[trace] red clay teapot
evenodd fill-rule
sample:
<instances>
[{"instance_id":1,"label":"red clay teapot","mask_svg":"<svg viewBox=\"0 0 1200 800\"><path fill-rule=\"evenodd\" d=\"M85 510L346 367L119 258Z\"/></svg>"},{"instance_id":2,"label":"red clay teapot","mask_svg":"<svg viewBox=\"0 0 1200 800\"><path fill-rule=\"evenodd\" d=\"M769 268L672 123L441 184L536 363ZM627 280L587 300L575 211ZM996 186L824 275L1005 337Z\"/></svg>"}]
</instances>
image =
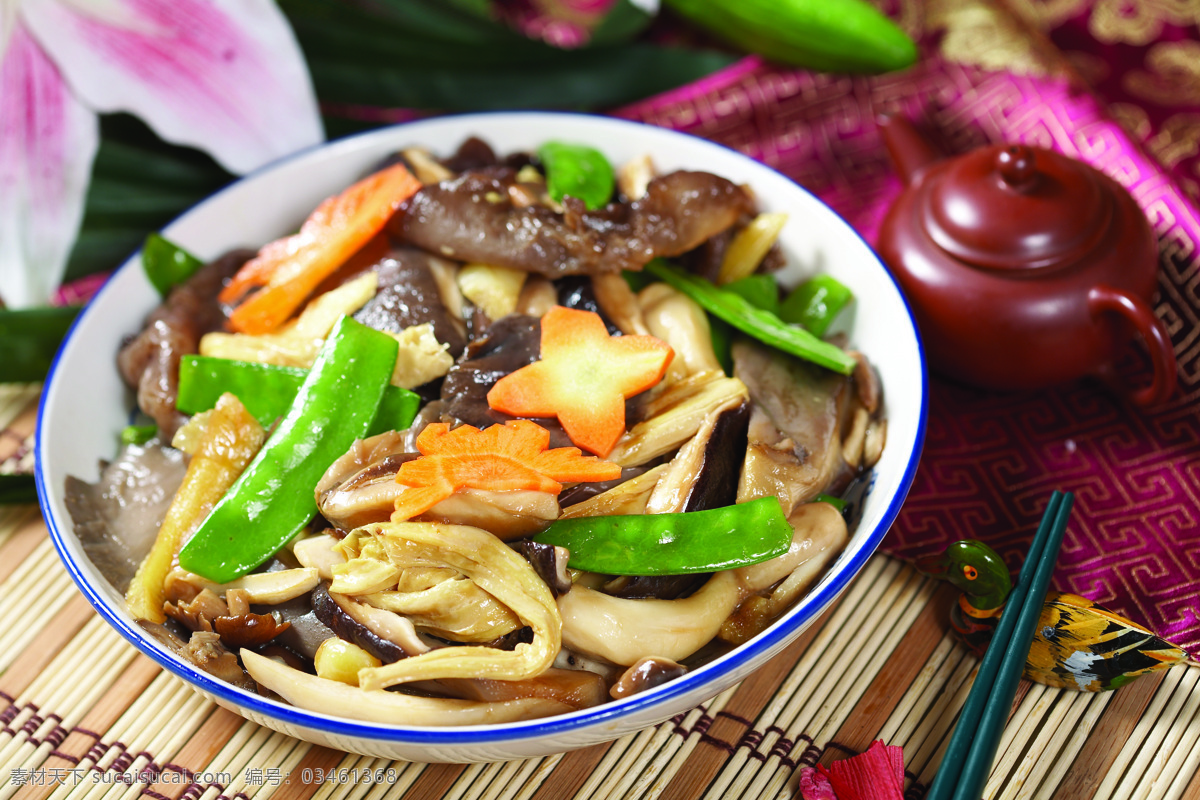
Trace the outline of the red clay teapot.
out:
<instances>
[{"instance_id":1,"label":"red clay teapot","mask_svg":"<svg viewBox=\"0 0 1200 800\"><path fill-rule=\"evenodd\" d=\"M906 189L889 210L880 228L877 249L911 303L933 369L952 379L990 389L1037 389L1096 374L1143 407L1166 401L1176 386L1176 363L1169 335L1148 305L1157 285L1157 242L1142 212L1124 188L1086 164L1050 150L1020 145L990 145L954 158L944 158L901 116L880 118L882 137ZM1135 331L1144 341L1154 370L1150 385L1134 389L1117 377L1114 362Z\"/></svg>"}]
</instances>

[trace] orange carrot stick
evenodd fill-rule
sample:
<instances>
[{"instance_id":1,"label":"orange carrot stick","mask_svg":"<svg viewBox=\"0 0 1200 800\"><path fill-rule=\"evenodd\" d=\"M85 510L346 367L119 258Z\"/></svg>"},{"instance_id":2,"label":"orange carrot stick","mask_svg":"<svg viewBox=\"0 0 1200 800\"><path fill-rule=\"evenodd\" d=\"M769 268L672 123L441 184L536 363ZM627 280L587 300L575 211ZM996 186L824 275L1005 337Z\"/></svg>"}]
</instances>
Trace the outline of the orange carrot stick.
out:
<instances>
[{"instance_id":1,"label":"orange carrot stick","mask_svg":"<svg viewBox=\"0 0 1200 800\"><path fill-rule=\"evenodd\" d=\"M245 264L220 294L221 302L233 302L254 287L263 287L235 308L230 318L230 327L237 332L259 334L272 331L289 318L319 284L378 234L403 201L412 196L422 185L402 164L396 164L367 177L337 195L322 202L296 234L265 245L256 257Z\"/></svg>"}]
</instances>

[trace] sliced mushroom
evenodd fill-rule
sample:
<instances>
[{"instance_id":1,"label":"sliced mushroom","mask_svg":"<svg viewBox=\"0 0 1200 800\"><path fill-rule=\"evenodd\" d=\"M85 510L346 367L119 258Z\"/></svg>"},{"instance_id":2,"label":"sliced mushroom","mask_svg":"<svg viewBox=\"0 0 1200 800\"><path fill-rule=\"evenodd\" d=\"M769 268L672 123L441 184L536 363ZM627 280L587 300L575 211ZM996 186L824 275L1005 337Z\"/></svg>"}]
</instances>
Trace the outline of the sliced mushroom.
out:
<instances>
[{"instance_id":1,"label":"sliced mushroom","mask_svg":"<svg viewBox=\"0 0 1200 800\"><path fill-rule=\"evenodd\" d=\"M565 508L560 518L568 519L572 518L645 513L646 505L655 486L669 465L663 464L644 472L599 494Z\"/></svg>"},{"instance_id":2,"label":"sliced mushroom","mask_svg":"<svg viewBox=\"0 0 1200 800\"><path fill-rule=\"evenodd\" d=\"M682 446L649 496L644 513L672 513L694 511L732 505L737 495L740 465L730 454L743 452L746 447L746 434L750 413L748 404L739 398L733 398L710 413L694 437Z\"/></svg>"},{"instance_id":3,"label":"sliced mushroom","mask_svg":"<svg viewBox=\"0 0 1200 800\"><path fill-rule=\"evenodd\" d=\"M357 602L346 596L331 593L323 584L313 591L312 601L314 611L319 619L336 635L359 646L386 664L406 657L428 652L431 648L418 634L411 621L397 614Z\"/></svg>"},{"instance_id":4,"label":"sliced mushroom","mask_svg":"<svg viewBox=\"0 0 1200 800\"><path fill-rule=\"evenodd\" d=\"M418 456L411 450L405 432L390 431L364 440L358 440L328 468L315 488L315 498L321 514L336 527L347 530L372 522L386 521L394 508L395 498L402 488L395 483L395 475L403 463Z\"/></svg>"},{"instance_id":5,"label":"sliced mushroom","mask_svg":"<svg viewBox=\"0 0 1200 800\"><path fill-rule=\"evenodd\" d=\"M687 376L712 371L721 372L721 367L713 350L711 330L707 315L699 305L679 291L664 283L655 283L648 286L636 296L648 333L668 342L675 354L668 371L668 380L678 380Z\"/></svg>"},{"instance_id":6,"label":"sliced mushroom","mask_svg":"<svg viewBox=\"0 0 1200 800\"><path fill-rule=\"evenodd\" d=\"M694 436L711 413L733 400L748 401L749 395L745 385L737 378L729 378L717 370L693 375L668 387L659 395L649 400L643 410L644 418L625 433L607 459L624 467L643 464L674 451Z\"/></svg>"},{"instance_id":7,"label":"sliced mushroom","mask_svg":"<svg viewBox=\"0 0 1200 800\"><path fill-rule=\"evenodd\" d=\"M531 275L526 281L518 298L515 313L540 318L557 303L557 294L553 283L544 277Z\"/></svg>"},{"instance_id":8,"label":"sliced mushroom","mask_svg":"<svg viewBox=\"0 0 1200 800\"><path fill-rule=\"evenodd\" d=\"M251 651L243 651L242 656L246 669L255 680L293 705L330 716L391 724L435 726L490 724L562 714L574 710L569 706L547 698L533 697L495 703L445 698L418 697L399 693L351 686L305 673Z\"/></svg>"},{"instance_id":9,"label":"sliced mushroom","mask_svg":"<svg viewBox=\"0 0 1200 800\"><path fill-rule=\"evenodd\" d=\"M672 600L631 600L614 597L578 585L557 600L563 626L562 631L563 643L571 649L621 665L629 666L644 658L657 656L679 661L694 653L713 639L728 616L742 599L742 591L733 572L718 572L699 590L687 598Z\"/></svg>"},{"instance_id":10,"label":"sliced mushroom","mask_svg":"<svg viewBox=\"0 0 1200 800\"><path fill-rule=\"evenodd\" d=\"M199 631L212 632L215 618L229 615L230 611L228 605L212 590L205 588L194 595L189 601L179 603L168 600L164 605L164 610L167 616L175 620L191 631Z\"/></svg>"},{"instance_id":11,"label":"sliced mushroom","mask_svg":"<svg viewBox=\"0 0 1200 800\"><path fill-rule=\"evenodd\" d=\"M624 278L620 275L607 273L591 276L591 286L597 303L605 316L612 320L622 333L628 335L646 335L651 333L646 325L638 298Z\"/></svg>"},{"instance_id":12,"label":"sliced mushroom","mask_svg":"<svg viewBox=\"0 0 1200 800\"><path fill-rule=\"evenodd\" d=\"M504 541L511 541L533 535L542 531L558 518L560 511L557 496L546 492L530 490L496 491L465 489L456 492L418 517L422 521L471 526L487 530Z\"/></svg>"},{"instance_id":13,"label":"sliced mushroom","mask_svg":"<svg viewBox=\"0 0 1200 800\"><path fill-rule=\"evenodd\" d=\"M336 548L338 539L328 534L317 534L297 540L292 546L293 556L305 567L315 569L320 579L327 581L332 580L333 574L332 570L335 565L345 563L346 559L344 554Z\"/></svg>"},{"instance_id":14,"label":"sliced mushroom","mask_svg":"<svg viewBox=\"0 0 1200 800\"><path fill-rule=\"evenodd\" d=\"M736 576L749 596L721 627L720 639L739 645L763 630L796 601L803 592L823 573L830 562L842 551L849 539L847 525L840 512L828 503L813 502L800 505L788 518L794 532L791 545L787 553L765 562L736 570Z\"/></svg>"},{"instance_id":15,"label":"sliced mushroom","mask_svg":"<svg viewBox=\"0 0 1200 800\"><path fill-rule=\"evenodd\" d=\"M609 693L613 699L620 699L640 693L682 676L688 670L673 660L659 657L648 657L639 660L624 672L619 680L610 688Z\"/></svg>"},{"instance_id":16,"label":"sliced mushroom","mask_svg":"<svg viewBox=\"0 0 1200 800\"><path fill-rule=\"evenodd\" d=\"M213 620L213 628L225 645L232 648L255 647L266 643L290 627L289 623L280 621L270 614L261 614L247 613L239 616L219 616Z\"/></svg>"},{"instance_id":17,"label":"sliced mushroom","mask_svg":"<svg viewBox=\"0 0 1200 800\"><path fill-rule=\"evenodd\" d=\"M599 674L582 670L560 669L551 667L538 676L520 681L502 681L483 679L451 679L440 681L440 685L455 697L486 702L501 702L533 697L538 697L553 700L573 709L582 709L599 705L606 700L606 683Z\"/></svg>"},{"instance_id":18,"label":"sliced mushroom","mask_svg":"<svg viewBox=\"0 0 1200 800\"><path fill-rule=\"evenodd\" d=\"M548 544L525 540L514 544L514 549L529 561L534 570L548 586L555 599L571 590L572 582L567 567L569 552L564 548Z\"/></svg>"},{"instance_id":19,"label":"sliced mushroom","mask_svg":"<svg viewBox=\"0 0 1200 800\"><path fill-rule=\"evenodd\" d=\"M748 435L749 439L737 497L738 503L766 496L776 496L787 512L822 492L836 493L850 476L841 457L841 433L852 407L850 383L846 377L748 340L739 340L733 347L735 375L744 381L753 403Z\"/></svg>"},{"instance_id":20,"label":"sliced mushroom","mask_svg":"<svg viewBox=\"0 0 1200 800\"><path fill-rule=\"evenodd\" d=\"M292 569L285 569L249 574L226 584L217 584L202 577L178 568L172 571L170 579L184 581L202 589L208 589L221 594L235 589L244 591L249 601L258 604L271 605L285 602L308 593L316 586L319 579L317 568L300 567Z\"/></svg>"}]
</instances>

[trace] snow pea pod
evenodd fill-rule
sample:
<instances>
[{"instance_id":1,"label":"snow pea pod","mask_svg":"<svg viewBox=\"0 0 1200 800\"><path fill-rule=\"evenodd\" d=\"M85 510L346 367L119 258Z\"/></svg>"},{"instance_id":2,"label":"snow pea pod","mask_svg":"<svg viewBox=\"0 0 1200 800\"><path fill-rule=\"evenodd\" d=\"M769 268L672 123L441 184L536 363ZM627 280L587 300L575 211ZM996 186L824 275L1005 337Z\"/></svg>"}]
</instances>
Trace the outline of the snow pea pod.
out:
<instances>
[{"instance_id":1,"label":"snow pea pod","mask_svg":"<svg viewBox=\"0 0 1200 800\"><path fill-rule=\"evenodd\" d=\"M694 300L708 312L758 340L782 351L843 374L851 374L857 363L854 358L834 344L824 341L803 328L789 325L770 312L755 307L743 297L716 286L706 280L656 258L645 266L645 270L656 276Z\"/></svg>"},{"instance_id":2,"label":"snow pea pod","mask_svg":"<svg viewBox=\"0 0 1200 800\"><path fill-rule=\"evenodd\" d=\"M741 504L693 512L560 519L533 539L538 542L560 546L570 550L569 567L610 575L665 575L702 573L759 563L787 552L793 532L776 497L764 497Z\"/></svg>"},{"instance_id":3,"label":"snow pea pod","mask_svg":"<svg viewBox=\"0 0 1200 800\"><path fill-rule=\"evenodd\" d=\"M229 392L237 396L250 413L266 428L289 409L308 373L305 369L206 356L188 355L181 360L177 406L178 410L187 414L195 414L213 407L223 392ZM372 435L390 430L406 430L411 423L420 405L420 397L413 392L394 386L388 386L385 390L376 416L367 435Z\"/></svg>"},{"instance_id":4,"label":"snow pea pod","mask_svg":"<svg viewBox=\"0 0 1200 800\"><path fill-rule=\"evenodd\" d=\"M171 288L189 278L203 265L202 261L177 245L156 233L150 233L144 242L141 253L141 259L146 276L161 296L165 297Z\"/></svg>"},{"instance_id":5,"label":"snow pea pod","mask_svg":"<svg viewBox=\"0 0 1200 800\"><path fill-rule=\"evenodd\" d=\"M289 409L261 450L179 553L179 564L186 569L218 583L226 583L247 573L267 560L310 521L317 511L313 490L326 468L369 430L391 376L399 347L395 339L343 316L331 332Z\"/></svg>"},{"instance_id":6,"label":"snow pea pod","mask_svg":"<svg viewBox=\"0 0 1200 800\"><path fill-rule=\"evenodd\" d=\"M798 286L781 304L778 314L783 321L801 325L818 337L824 336L830 325L840 312L853 300L853 295L849 288L830 275L817 275Z\"/></svg>"},{"instance_id":7,"label":"snow pea pod","mask_svg":"<svg viewBox=\"0 0 1200 800\"><path fill-rule=\"evenodd\" d=\"M613 195L615 180L613 168L604 155L595 149L580 145L553 141L543 144L538 150L538 157L545 170L548 194L559 203L568 195L581 199L589 210L595 210L607 204Z\"/></svg>"}]
</instances>

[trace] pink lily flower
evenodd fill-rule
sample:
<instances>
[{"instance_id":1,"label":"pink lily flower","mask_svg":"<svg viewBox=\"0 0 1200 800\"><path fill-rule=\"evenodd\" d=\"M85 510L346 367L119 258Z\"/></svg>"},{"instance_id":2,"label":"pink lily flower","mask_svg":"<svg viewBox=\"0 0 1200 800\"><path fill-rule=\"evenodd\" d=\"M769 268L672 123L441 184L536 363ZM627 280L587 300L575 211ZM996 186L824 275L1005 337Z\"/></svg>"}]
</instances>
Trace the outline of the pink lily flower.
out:
<instances>
[{"instance_id":1,"label":"pink lily flower","mask_svg":"<svg viewBox=\"0 0 1200 800\"><path fill-rule=\"evenodd\" d=\"M239 175L325 138L307 67L290 27L273 0L0 0L0 298L11 307L45 304L60 281L83 215L84 201L99 138L97 113L123 111L139 116L164 140L205 150L226 169Z\"/></svg>"}]
</instances>

